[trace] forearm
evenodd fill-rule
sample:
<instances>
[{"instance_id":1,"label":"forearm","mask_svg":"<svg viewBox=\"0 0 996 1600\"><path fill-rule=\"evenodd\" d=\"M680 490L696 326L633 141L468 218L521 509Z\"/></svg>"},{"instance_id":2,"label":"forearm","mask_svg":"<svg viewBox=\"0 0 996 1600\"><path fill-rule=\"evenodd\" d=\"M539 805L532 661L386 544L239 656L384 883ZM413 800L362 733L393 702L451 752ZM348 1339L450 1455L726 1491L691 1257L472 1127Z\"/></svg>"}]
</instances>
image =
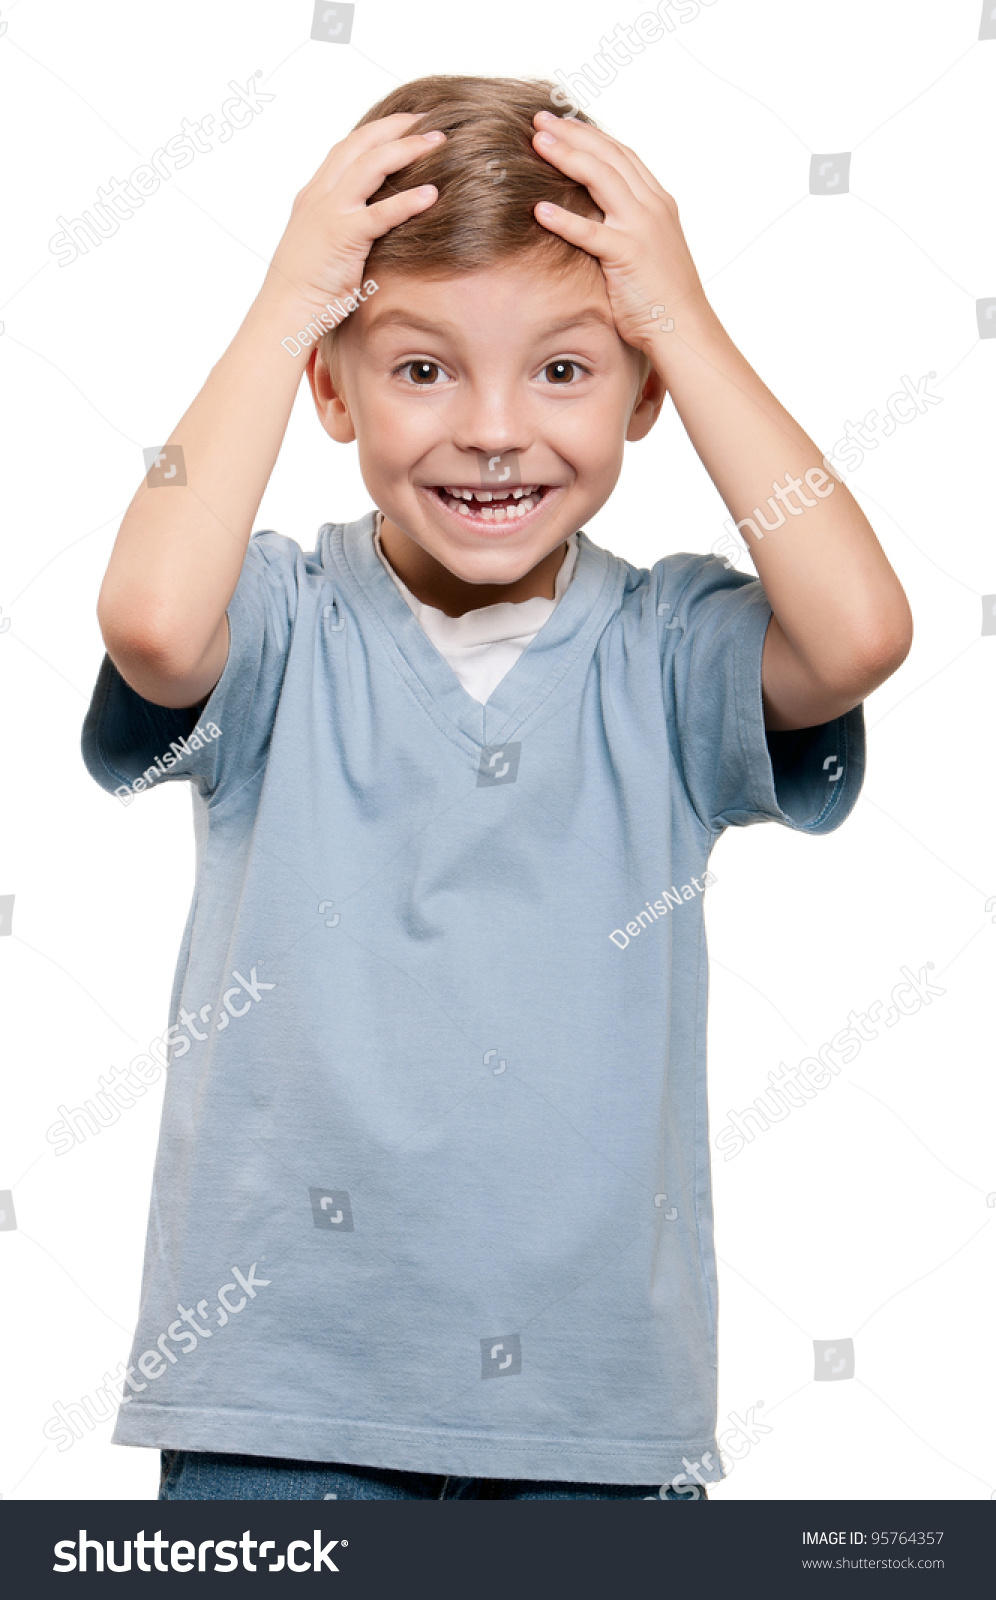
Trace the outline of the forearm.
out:
<instances>
[{"instance_id":1,"label":"forearm","mask_svg":"<svg viewBox=\"0 0 996 1600\"><path fill-rule=\"evenodd\" d=\"M239 577L254 519L283 440L306 357L293 358L279 341L298 328L299 306L266 284L229 347L166 442L182 448L186 485L149 488L144 480L122 521L99 596L98 616L109 654L131 679L146 659L159 677L177 676L179 703L183 703L184 679L193 673L219 631Z\"/></svg>"},{"instance_id":2,"label":"forearm","mask_svg":"<svg viewBox=\"0 0 996 1600\"><path fill-rule=\"evenodd\" d=\"M686 431L743 536L784 639L813 685L825 686L829 700L854 703L891 672L908 650L911 622L905 595L865 516L846 487L832 473L815 443L775 398L734 345L703 294L683 301L672 331L658 334L649 352L659 366Z\"/></svg>"}]
</instances>

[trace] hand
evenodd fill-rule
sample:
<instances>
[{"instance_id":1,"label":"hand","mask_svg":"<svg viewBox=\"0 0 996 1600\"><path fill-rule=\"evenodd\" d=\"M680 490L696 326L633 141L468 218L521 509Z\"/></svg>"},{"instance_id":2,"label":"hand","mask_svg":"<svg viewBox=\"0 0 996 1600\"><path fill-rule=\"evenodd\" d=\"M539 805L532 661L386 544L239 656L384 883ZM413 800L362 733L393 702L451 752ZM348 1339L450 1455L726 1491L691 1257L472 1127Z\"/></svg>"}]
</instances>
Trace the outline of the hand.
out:
<instances>
[{"instance_id":1,"label":"hand","mask_svg":"<svg viewBox=\"0 0 996 1600\"><path fill-rule=\"evenodd\" d=\"M680 330L682 314L705 302L704 291L679 223L677 206L632 150L600 130L575 120L540 111L533 119L537 129L532 141L536 152L570 178L583 184L605 216L603 224L553 204L546 214L541 203L533 210L539 224L595 257L601 265L617 330L625 343L645 351L658 366L666 356L666 337L675 327ZM547 134L556 142L545 143Z\"/></svg>"},{"instance_id":2,"label":"hand","mask_svg":"<svg viewBox=\"0 0 996 1600\"><path fill-rule=\"evenodd\" d=\"M263 286L262 299L296 303L302 323L323 310L327 303L362 283L366 260L374 240L411 216L428 208L439 195L434 186L409 189L368 206L365 202L380 187L386 176L424 155L447 136L440 131L404 136L420 114L398 113L361 126L332 148L322 165L294 200L290 220L275 252Z\"/></svg>"}]
</instances>

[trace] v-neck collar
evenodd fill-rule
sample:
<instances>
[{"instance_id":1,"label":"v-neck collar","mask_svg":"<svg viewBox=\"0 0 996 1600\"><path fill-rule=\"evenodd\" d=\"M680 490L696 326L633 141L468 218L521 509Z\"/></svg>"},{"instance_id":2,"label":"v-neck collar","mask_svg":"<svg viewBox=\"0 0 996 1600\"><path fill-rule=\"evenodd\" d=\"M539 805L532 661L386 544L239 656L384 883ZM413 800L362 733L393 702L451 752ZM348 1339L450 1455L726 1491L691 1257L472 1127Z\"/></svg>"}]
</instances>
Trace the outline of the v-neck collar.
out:
<instances>
[{"instance_id":1,"label":"v-neck collar","mask_svg":"<svg viewBox=\"0 0 996 1600\"><path fill-rule=\"evenodd\" d=\"M570 584L538 632L483 705L473 698L426 634L377 555L373 540L376 509L349 524L325 524L320 533L319 552L323 568L351 589L370 618L392 662L436 725L459 733L476 751L483 745L497 746L524 731L585 649L590 649L623 581L623 567L579 530L577 559Z\"/></svg>"}]
</instances>

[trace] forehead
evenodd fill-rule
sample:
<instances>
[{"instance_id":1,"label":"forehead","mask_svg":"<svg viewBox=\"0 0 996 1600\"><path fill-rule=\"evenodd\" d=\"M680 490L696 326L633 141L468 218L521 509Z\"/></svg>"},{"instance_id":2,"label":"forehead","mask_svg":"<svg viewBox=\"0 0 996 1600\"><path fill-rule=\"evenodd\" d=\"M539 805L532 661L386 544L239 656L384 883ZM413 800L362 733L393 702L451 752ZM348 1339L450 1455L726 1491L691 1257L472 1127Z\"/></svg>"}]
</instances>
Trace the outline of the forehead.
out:
<instances>
[{"instance_id":1,"label":"forehead","mask_svg":"<svg viewBox=\"0 0 996 1600\"><path fill-rule=\"evenodd\" d=\"M442 278L385 271L375 279L379 287L350 319L361 339L375 343L404 341L406 334L431 333L456 341L475 342L482 338L499 338L504 342L534 339L549 334L575 332L588 338L617 339L604 279L597 262L582 254L577 268L555 271L535 260L525 259Z\"/></svg>"}]
</instances>

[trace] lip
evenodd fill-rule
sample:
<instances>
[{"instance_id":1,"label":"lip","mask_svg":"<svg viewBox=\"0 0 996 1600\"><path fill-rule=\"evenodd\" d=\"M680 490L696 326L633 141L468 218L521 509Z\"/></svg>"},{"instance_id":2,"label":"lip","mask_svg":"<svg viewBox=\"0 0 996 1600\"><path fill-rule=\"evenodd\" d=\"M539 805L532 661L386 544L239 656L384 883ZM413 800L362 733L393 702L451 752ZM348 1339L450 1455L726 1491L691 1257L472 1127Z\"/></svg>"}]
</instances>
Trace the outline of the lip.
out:
<instances>
[{"instance_id":1,"label":"lip","mask_svg":"<svg viewBox=\"0 0 996 1600\"><path fill-rule=\"evenodd\" d=\"M423 496L450 521L462 529L472 531L477 538L498 540L531 528L546 511L548 506L564 492L564 485L546 485L544 494L533 510L511 522L474 522L460 513L452 510L434 491L437 485L416 485L419 494Z\"/></svg>"}]
</instances>

